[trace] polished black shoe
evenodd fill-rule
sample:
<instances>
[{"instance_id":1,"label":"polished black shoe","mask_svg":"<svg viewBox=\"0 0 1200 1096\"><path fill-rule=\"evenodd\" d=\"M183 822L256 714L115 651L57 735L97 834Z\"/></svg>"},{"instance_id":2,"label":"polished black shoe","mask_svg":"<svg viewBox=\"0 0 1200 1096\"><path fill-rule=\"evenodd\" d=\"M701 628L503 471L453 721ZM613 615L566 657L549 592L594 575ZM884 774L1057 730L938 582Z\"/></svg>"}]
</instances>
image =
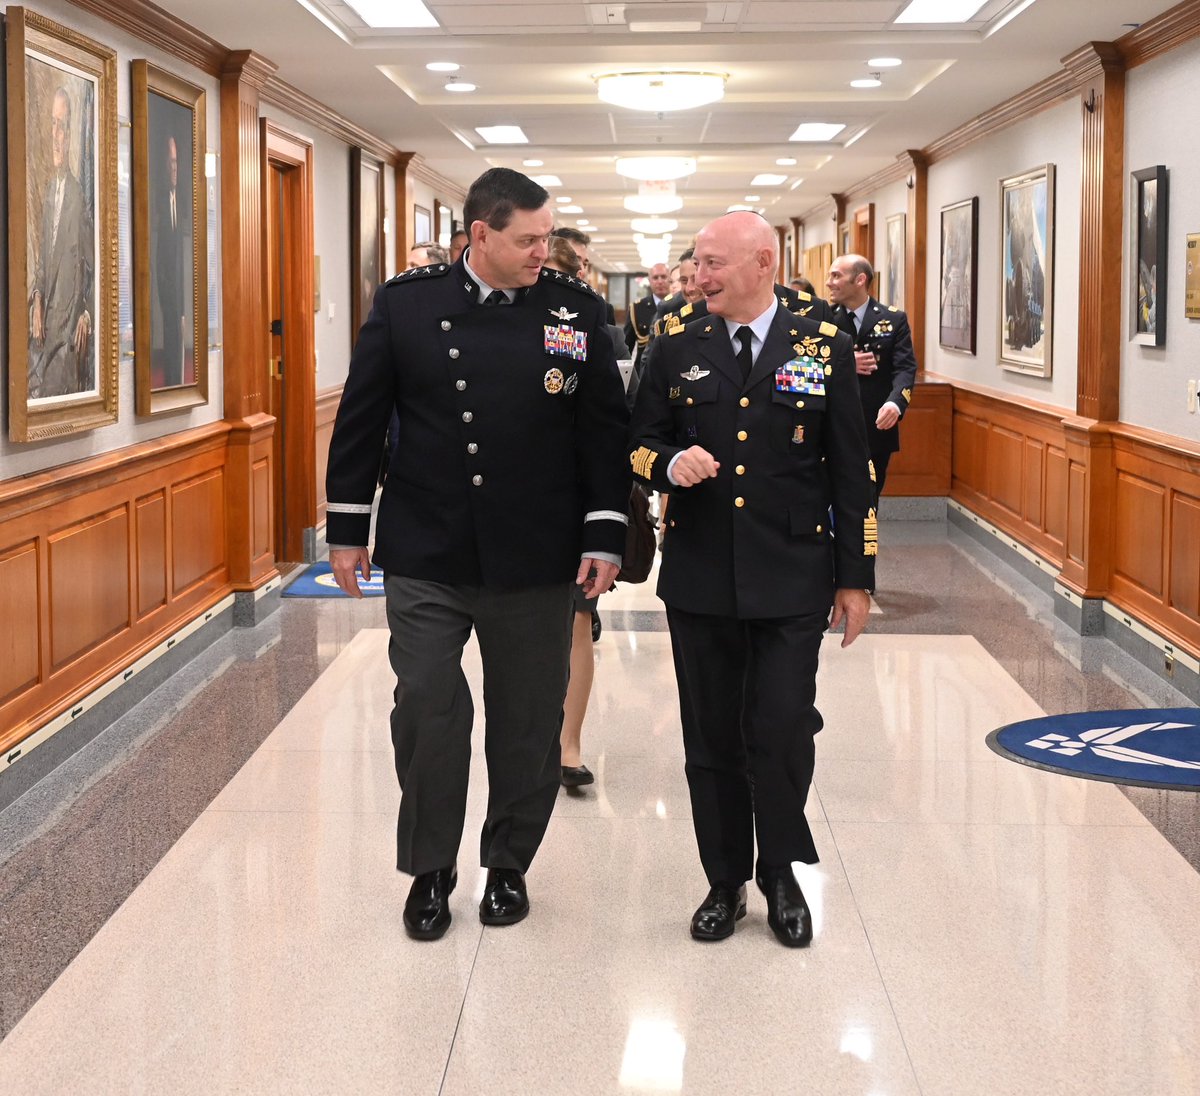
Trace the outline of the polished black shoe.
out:
<instances>
[{"instance_id":1,"label":"polished black shoe","mask_svg":"<svg viewBox=\"0 0 1200 1096\"><path fill-rule=\"evenodd\" d=\"M600 617L597 610L593 609L591 623L591 633L593 642L597 642L602 633L602 625Z\"/></svg>"},{"instance_id":2,"label":"polished black shoe","mask_svg":"<svg viewBox=\"0 0 1200 1096\"><path fill-rule=\"evenodd\" d=\"M450 867L420 874L415 877L406 902L403 915L404 926L409 936L418 940L435 940L444 935L451 922L449 898L456 885L457 879L456 868Z\"/></svg>"},{"instance_id":3,"label":"polished black shoe","mask_svg":"<svg viewBox=\"0 0 1200 1096\"><path fill-rule=\"evenodd\" d=\"M488 869L486 885L479 909L480 921L486 925L511 925L523 920L530 911L524 875L518 869Z\"/></svg>"},{"instance_id":4,"label":"polished black shoe","mask_svg":"<svg viewBox=\"0 0 1200 1096\"><path fill-rule=\"evenodd\" d=\"M570 788L594 784L594 776L586 766L579 766L561 766L560 779L562 786Z\"/></svg>"},{"instance_id":5,"label":"polished black shoe","mask_svg":"<svg viewBox=\"0 0 1200 1096\"><path fill-rule=\"evenodd\" d=\"M789 947L806 947L812 940L812 917L801 889L790 867L779 869L761 868L756 875L756 882L766 898L768 907L768 923L779 942Z\"/></svg>"},{"instance_id":6,"label":"polished black shoe","mask_svg":"<svg viewBox=\"0 0 1200 1096\"><path fill-rule=\"evenodd\" d=\"M733 934L736 921L746 916L746 889L744 885L737 888L722 884L717 884L711 888L705 900L692 916L690 931L693 939L706 942L722 940Z\"/></svg>"}]
</instances>

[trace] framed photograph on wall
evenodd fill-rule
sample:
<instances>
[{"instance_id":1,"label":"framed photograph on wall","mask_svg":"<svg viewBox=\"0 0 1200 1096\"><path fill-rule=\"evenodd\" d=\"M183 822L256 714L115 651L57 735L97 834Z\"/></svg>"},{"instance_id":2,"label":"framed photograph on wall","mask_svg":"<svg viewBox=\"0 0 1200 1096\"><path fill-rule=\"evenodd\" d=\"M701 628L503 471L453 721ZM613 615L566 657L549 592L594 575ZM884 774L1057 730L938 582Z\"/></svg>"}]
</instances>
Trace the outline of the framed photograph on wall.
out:
<instances>
[{"instance_id":1,"label":"framed photograph on wall","mask_svg":"<svg viewBox=\"0 0 1200 1096\"><path fill-rule=\"evenodd\" d=\"M972 198L943 207L941 211L939 302L939 343L943 348L976 354L977 275L979 198Z\"/></svg>"},{"instance_id":2,"label":"framed photograph on wall","mask_svg":"<svg viewBox=\"0 0 1200 1096\"><path fill-rule=\"evenodd\" d=\"M352 148L351 154L351 275L353 282L351 296L351 331L352 345L357 339L359 330L369 314L375 292L383 280L385 247L383 227L384 195L384 176L383 163L360 148Z\"/></svg>"},{"instance_id":3,"label":"framed photograph on wall","mask_svg":"<svg viewBox=\"0 0 1200 1096\"><path fill-rule=\"evenodd\" d=\"M1130 192L1131 198L1130 224L1131 228L1131 311L1129 335L1131 341L1144 345L1163 346L1166 341L1167 253L1169 201L1167 168L1162 165L1131 172Z\"/></svg>"},{"instance_id":4,"label":"framed photograph on wall","mask_svg":"<svg viewBox=\"0 0 1200 1096\"><path fill-rule=\"evenodd\" d=\"M1200 233L1190 233L1186 235L1185 247L1186 260L1185 267L1185 317L1189 319L1200 319Z\"/></svg>"},{"instance_id":5,"label":"framed photograph on wall","mask_svg":"<svg viewBox=\"0 0 1200 1096\"><path fill-rule=\"evenodd\" d=\"M201 89L142 59L132 62L134 208L133 212L135 388L137 414L150 415L208 402L207 192L204 172L206 93Z\"/></svg>"},{"instance_id":6,"label":"framed photograph on wall","mask_svg":"<svg viewBox=\"0 0 1200 1096\"><path fill-rule=\"evenodd\" d=\"M1001 235L1000 264L1000 306L999 359L1003 368L1049 379L1052 369L1054 200L1055 169L1052 163L1000 181Z\"/></svg>"},{"instance_id":7,"label":"framed photograph on wall","mask_svg":"<svg viewBox=\"0 0 1200 1096\"><path fill-rule=\"evenodd\" d=\"M906 214L900 213L887 218L885 226L885 251L879 298L883 304L903 309L905 292Z\"/></svg>"},{"instance_id":8,"label":"framed photograph on wall","mask_svg":"<svg viewBox=\"0 0 1200 1096\"><path fill-rule=\"evenodd\" d=\"M431 214L429 210L419 205L414 205L414 247L422 243L433 242L433 228Z\"/></svg>"},{"instance_id":9,"label":"framed photograph on wall","mask_svg":"<svg viewBox=\"0 0 1200 1096\"><path fill-rule=\"evenodd\" d=\"M9 435L14 442L35 441L92 429L118 420L118 248L117 87L115 51L19 6L6 12L8 177Z\"/></svg>"}]
</instances>

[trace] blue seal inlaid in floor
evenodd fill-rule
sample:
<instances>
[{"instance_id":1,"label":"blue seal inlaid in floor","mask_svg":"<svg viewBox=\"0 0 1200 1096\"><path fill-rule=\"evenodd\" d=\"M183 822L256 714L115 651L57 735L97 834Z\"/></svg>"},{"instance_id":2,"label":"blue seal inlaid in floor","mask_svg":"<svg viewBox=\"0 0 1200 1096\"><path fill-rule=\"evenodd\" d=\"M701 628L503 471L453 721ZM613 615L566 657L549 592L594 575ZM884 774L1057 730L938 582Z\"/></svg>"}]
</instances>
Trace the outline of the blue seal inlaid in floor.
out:
<instances>
[{"instance_id":1,"label":"blue seal inlaid in floor","mask_svg":"<svg viewBox=\"0 0 1200 1096\"><path fill-rule=\"evenodd\" d=\"M332 574L330 565L326 560L312 564L283 591L282 597L348 597L338 587ZM358 578L359 589L365 597L384 596L384 576L380 569L372 568L370 581L364 583L360 574Z\"/></svg>"},{"instance_id":2,"label":"blue seal inlaid in floor","mask_svg":"<svg viewBox=\"0 0 1200 1096\"><path fill-rule=\"evenodd\" d=\"M1011 724L992 732L986 741L995 752L1018 762L1074 776L1136 786L1200 790L1200 708L1175 708L1171 709L1136 709L1055 715Z\"/></svg>"}]
</instances>

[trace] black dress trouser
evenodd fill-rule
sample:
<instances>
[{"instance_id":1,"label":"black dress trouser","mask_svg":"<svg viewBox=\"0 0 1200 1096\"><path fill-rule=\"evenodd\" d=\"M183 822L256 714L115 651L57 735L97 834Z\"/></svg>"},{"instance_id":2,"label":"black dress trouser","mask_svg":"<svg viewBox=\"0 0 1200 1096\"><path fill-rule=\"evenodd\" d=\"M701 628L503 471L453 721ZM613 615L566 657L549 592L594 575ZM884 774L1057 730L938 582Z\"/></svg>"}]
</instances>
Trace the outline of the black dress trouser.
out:
<instances>
[{"instance_id":1,"label":"black dress trouser","mask_svg":"<svg viewBox=\"0 0 1200 1096\"><path fill-rule=\"evenodd\" d=\"M753 875L755 837L760 867L781 869L796 861L815 863L819 860L804 810L814 768L814 736L824 724L814 704L820 645L828 623L829 611L775 619L748 620L695 614L668 605L667 611L680 698L687 777L699 854L709 883L739 886Z\"/></svg>"},{"instance_id":2,"label":"black dress trouser","mask_svg":"<svg viewBox=\"0 0 1200 1096\"><path fill-rule=\"evenodd\" d=\"M415 875L455 864L464 827L474 706L460 659L473 627L480 646L484 674L485 748L489 788L488 808L480 839L480 865L527 871L545 833L559 791L562 712L568 677L573 616L572 583L510 591L448 585L389 575L385 578L390 662L397 679L391 723L396 770L402 793L397 825L397 868Z\"/></svg>"}]
</instances>

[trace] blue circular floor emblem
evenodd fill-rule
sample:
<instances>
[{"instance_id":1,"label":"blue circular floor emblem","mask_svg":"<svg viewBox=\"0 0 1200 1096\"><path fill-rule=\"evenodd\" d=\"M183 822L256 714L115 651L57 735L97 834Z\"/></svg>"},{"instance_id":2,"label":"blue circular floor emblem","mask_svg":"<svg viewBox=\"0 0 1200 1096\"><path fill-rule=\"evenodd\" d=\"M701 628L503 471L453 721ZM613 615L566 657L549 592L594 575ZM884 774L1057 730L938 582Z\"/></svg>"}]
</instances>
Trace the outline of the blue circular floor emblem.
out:
<instances>
[{"instance_id":1,"label":"blue circular floor emblem","mask_svg":"<svg viewBox=\"0 0 1200 1096\"><path fill-rule=\"evenodd\" d=\"M992 732L986 741L994 751L1014 761L1074 776L1136 786L1200 790L1200 708L1106 711L1049 716L1010 724Z\"/></svg>"}]
</instances>

